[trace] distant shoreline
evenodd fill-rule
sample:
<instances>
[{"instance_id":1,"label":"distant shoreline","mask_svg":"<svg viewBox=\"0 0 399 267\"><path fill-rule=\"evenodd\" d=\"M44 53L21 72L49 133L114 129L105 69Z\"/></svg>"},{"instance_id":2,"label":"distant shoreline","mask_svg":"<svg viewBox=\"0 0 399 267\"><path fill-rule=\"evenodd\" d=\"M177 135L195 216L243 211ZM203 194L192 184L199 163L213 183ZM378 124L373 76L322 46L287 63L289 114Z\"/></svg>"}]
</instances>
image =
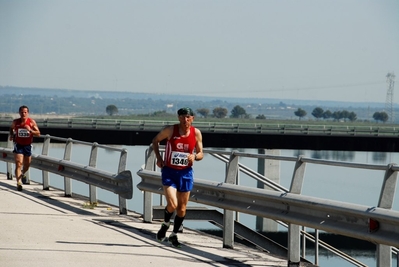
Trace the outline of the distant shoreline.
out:
<instances>
[{"instance_id":1,"label":"distant shoreline","mask_svg":"<svg viewBox=\"0 0 399 267\"><path fill-rule=\"evenodd\" d=\"M53 119L60 118L65 119L74 118L75 116L70 115L66 115L58 114L60 115L54 114L32 114L31 112L30 117L33 119ZM7 113L0 113L0 118L10 118L14 119L19 118L19 114L17 113L11 113L13 114Z\"/></svg>"}]
</instances>

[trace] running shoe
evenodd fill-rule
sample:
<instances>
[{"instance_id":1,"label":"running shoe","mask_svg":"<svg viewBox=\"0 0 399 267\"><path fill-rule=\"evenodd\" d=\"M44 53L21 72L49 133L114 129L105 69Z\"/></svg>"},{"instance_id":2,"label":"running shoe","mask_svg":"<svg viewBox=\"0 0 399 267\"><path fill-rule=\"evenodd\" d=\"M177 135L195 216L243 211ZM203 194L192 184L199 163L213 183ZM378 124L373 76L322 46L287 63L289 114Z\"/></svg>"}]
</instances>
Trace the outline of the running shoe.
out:
<instances>
[{"instance_id":1,"label":"running shoe","mask_svg":"<svg viewBox=\"0 0 399 267\"><path fill-rule=\"evenodd\" d=\"M169 241L172 245L172 246L177 248L181 248L181 244L178 240L178 239L177 235L170 235L169 237Z\"/></svg>"},{"instance_id":2,"label":"running shoe","mask_svg":"<svg viewBox=\"0 0 399 267\"><path fill-rule=\"evenodd\" d=\"M165 240L166 233L169 228L170 224L169 225L164 223L163 222L161 228L158 232L156 236L157 240L161 242Z\"/></svg>"},{"instance_id":3,"label":"running shoe","mask_svg":"<svg viewBox=\"0 0 399 267\"><path fill-rule=\"evenodd\" d=\"M22 191L23 188L21 182L18 182L17 185L17 189L18 191Z\"/></svg>"},{"instance_id":4,"label":"running shoe","mask_svg":"<svg viewBox=\"0 0 399 267\"><path fill-rule=\"evenodd\" d=\"M22 174L22 178L21 176L22 182L24 184L28 184L28 183L26 175Z\"/></svg>"}]
</instances>

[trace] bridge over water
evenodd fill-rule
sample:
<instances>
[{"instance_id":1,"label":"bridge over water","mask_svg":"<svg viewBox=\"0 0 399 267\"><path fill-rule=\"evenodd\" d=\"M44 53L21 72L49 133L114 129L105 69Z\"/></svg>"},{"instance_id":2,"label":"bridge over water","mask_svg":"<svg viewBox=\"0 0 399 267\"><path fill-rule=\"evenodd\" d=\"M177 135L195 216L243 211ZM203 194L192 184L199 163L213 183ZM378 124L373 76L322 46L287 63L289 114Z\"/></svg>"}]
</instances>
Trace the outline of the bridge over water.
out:
<instances>
[{"instance_id":1,"label":"bridge over water","mask_svg":"<svg viewBox=\"0 0 399 267\"><path fill-rule=\"evenodd\" d=\"M196 122L193 124L203 132L204 147L237 148L280 149L311 150L362 151L391 152L399 152L399 127L385 126L357 126L288 124L254 123ZM36 119L42 134L105 144L128 145L149 145L156 134L164 126L176 123L176 121L136 120L102 119L89 119L74 118L70 119ZM0 122L0 131L8 131L11 120L2 118ZM4 141L5 136L0 136L0 141Z\"/></svg>"}]
</instances>

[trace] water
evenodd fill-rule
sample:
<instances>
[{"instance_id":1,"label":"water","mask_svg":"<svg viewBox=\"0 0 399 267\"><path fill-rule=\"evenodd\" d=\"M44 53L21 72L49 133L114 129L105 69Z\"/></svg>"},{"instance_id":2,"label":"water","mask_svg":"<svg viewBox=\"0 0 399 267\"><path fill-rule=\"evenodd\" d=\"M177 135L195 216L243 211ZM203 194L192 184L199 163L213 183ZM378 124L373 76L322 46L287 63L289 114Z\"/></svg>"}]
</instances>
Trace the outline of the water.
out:
<instances>
[{"instance_id":1,"label":"water","mask_svg":"<svg viewBox=\"0 0 399 267\"><path fill-rule=\"evenodd\" d=\"M311 196L370 206L376 206L378 201L384 175L384 171L364 170L340 167L334 167L325 165L307 164L302 194ZM326 151L322 152L306 151L280 150L281 156L296 156L300 154L309 157L363 163L379 164L386 165L393 162L399 162L399 153L351 152L336 152ZM136 173L144 163L146 146L122 146L128 150L127 168L133 172L133 198L127 202L128 209L139 213L143 213L143 193L135 187L140 180ZM225 164L207 154L204 159L194 164L195 177L207 180L224 181ZM119 152L99 149L97 163L98 169L116 173L119 159ZM353 266L335 255L320 248L319 264L326 267L339 266ZM73 145L71 161L85 165L89 164L90 146ZM281 162L280 169L280 184L289 189L295 162ZM370 266L376 266L374 251L360 251L354 250L347 253L351 255L356 255L356 259ZM98 199L118 206L118 197L114 194L98 188ZM186 221L184 226L196 229L219 229L207 222ZM88 196L89 186L83 182L72 181L73 192ZM52 144L49 154L50 157L63 158L65 144ZM64 189L63 177L50 173L50 183L52 187ZM240 214L240 222L255 230L255 217L251 215ZM257 182L251 179L244 174L240 174L240 184L245 186L256 187ZM239 158L241 163L255 170L257 169L257 159L247 158ZM30 173L31 181L42 182L41 170L31 169ZM42 144L33 144L33 153L41 154ZM393 209L399 210L398 194L396 194ZM310 260L314 261L314 255L312 249L306 253ZM0 164L0 172L6 173L6 164ZM154 195L154 204L158 204L160 197ZM256 149L248 149L244 152L257 153ZM279 227L279 231L286 231L284 227ZM393 260L394 267L397 261ZM201 205L195 203L189 205Z\"/></svg>"}]
</instances>

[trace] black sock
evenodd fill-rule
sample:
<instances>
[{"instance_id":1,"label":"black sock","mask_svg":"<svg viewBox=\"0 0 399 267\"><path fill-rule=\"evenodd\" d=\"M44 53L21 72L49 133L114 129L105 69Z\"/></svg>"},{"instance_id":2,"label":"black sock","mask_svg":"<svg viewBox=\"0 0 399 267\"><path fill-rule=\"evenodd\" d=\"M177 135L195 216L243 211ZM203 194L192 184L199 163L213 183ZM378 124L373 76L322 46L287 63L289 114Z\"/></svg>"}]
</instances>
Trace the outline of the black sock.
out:
<instances>
[{"instance_id":1,"label":"black sock","mask_svg":"<svg viewBox=\"0 0 399 267\"><path fill-rule=\"evenodd\" d=\"M176 215L174 220L174 224L173 231L174 233L178 233L179 230L181 225L182 225L183 221L185 217L180 217Z\"/></svg>"},{"instance_id":2,"label":"black sock","mask_svg":"<svg viewBox=\"0 0 399 267\"><path fill-rule=\"evenodd\" d=\"M164 215L164 222L167 222L165 223L169 222L171 217L172 217L173 213L172 211L172 213L168 212L167 208L165 206Z\"/></svg>"}]
</instances>

